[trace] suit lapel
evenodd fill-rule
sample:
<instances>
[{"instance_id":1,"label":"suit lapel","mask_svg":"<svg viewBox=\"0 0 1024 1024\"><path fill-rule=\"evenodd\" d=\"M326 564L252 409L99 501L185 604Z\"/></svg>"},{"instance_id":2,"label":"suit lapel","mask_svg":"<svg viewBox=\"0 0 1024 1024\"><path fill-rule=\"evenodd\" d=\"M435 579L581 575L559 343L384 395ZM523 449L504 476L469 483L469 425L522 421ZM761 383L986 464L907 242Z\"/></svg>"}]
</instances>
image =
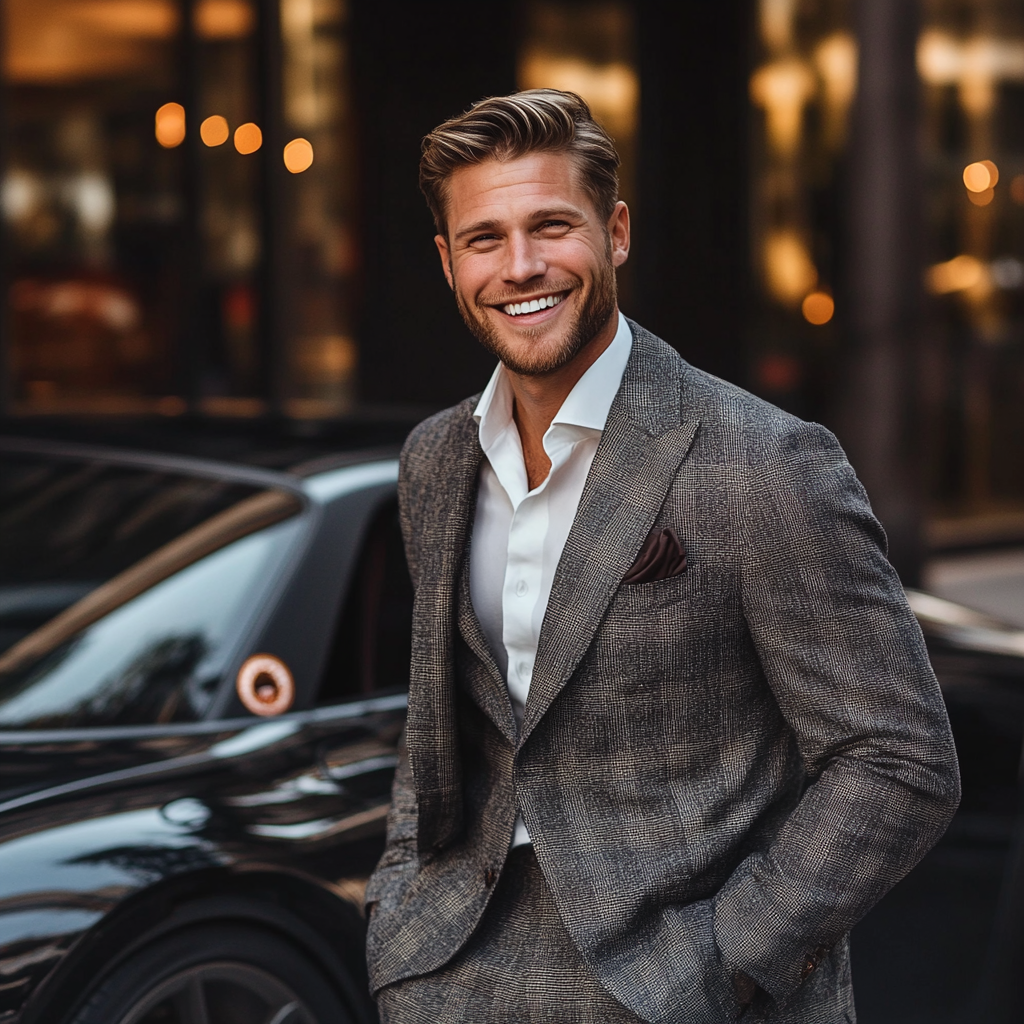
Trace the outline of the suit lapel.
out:
<instances>
[{"instance_id":1,"label":"suit lapel","mask_svg":"<svg viewBox=\"0 0 1024 1024\"><path fill-rule=\"evenodd\" d=\"M604 612L646 538L699 428L699 419L680 413L680 359L670 348L631 322L634 338L633 349L597 451L556 574L538 642L538 649L520 740L522 744L570 678L592 642Z\"/></svg>"},{"instance_id":2,"label":"suit lapel","mask_svg":"<svg viewBox=\"0 0 1024 1024\"><path fill-rule=\"evenodd\" d=\"M484 675L473 673L467 682L474 699L511 744L515 747L517 729L508 689L472 604L470 581L470 543L467 547L460 574L458 613L458 621L460 632L470 649L478 658L484 667Z\"/></svg>"}]
</instances>

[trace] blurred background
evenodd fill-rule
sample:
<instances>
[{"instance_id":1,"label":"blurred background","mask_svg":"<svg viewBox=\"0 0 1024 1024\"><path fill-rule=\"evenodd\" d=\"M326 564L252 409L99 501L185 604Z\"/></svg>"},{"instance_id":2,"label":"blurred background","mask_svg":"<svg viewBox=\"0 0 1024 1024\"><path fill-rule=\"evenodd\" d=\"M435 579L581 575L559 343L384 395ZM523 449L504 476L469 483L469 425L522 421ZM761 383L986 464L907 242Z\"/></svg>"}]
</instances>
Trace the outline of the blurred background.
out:
<instances>
[{"instance_id":1,"label":"blurred background","mask_svg":"<svg viewBox=\"0 0 1024 1024\"><path fill-rule=\"evenodd\" d=\"M928 551L1024 536L1024 9L1019 0L767 0L685 4L640 0L440 0L430 3L350 0L3 0L3 85L0 112L3 411L10 416L284 417L313 422L349 415L356 407L440 407L482 386L490 362L462 328L436 266L430 221L415 184L419 139L429 128L481 96L542 84L573 89L586 97L623 152L622 193L635 211L635 249L622 277L623 308L699 365L838 431L874 498L905 580L915 582Z\"/></svg>"},{"instance_id":2,"label":"blurred background","mask_svg":"<svg viewBox=\"0 0 1024 1024\"><path fill-rule=\"evenodd\" d=\"M689 360L839 434L889 533L892 558L908 587L921 585L1024 627L1024 554L1005 551L1024 542L1024 0L488 0L0 0L3 47L0 134L0 413L9 425L139 419L192 430L199 423L273 423L310 436L357 416L418 415L482 388L492 362L464 329L438 268L432 226L416 184L420 137L438 123L485 95L547 85L580 92L614 137L622 155L622 192L634 214L634 252L620 276L622 310L665 338ZM967 809L958 820L972 852L954 838L860 928L854 947L862 1020L873 1023L972 1019L979 979L1010 970L1023 978L1024 815L1017 814L1021 702L1014 696L975 731L1004 738L1003 825Z\"/></svg>"}]
</instances>

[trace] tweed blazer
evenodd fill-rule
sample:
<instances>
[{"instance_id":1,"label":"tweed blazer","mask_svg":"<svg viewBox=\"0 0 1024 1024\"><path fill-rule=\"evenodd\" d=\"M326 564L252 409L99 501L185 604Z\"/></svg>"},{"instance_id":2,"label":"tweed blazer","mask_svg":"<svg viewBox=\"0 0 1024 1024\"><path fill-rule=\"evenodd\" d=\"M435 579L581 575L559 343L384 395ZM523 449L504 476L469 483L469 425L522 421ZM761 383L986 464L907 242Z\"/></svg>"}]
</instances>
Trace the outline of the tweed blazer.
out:
<instances>
[{"instance_id":1,"label":"tweed blazer","mask_svg":"<svg viewBox=\"0 0 1024 1024\"><path fill-rule=\"evenodd\" d=\"M442 967L460 949L479 921L506 859L517 812L521 812L565 926L598 980L644 1021L717 1024L739 1016L731 978L742 970L764 990L757 1012L774 1021L831 1024L854 1020L845 938L852 925L919 860L945 829L959 799L959 773L944 707L917 624L885 555L884 535L835 437L689 365L663 342L630 321L635 341L553 582L522 726L517 728L506 687L468 599L468 553L481 454L471 399L420 424L404 447L399 485L401 519L416 593L408 719L383 857L369 884L368 962L372 989ZM671 527L687 549L686 571L667 579L621 584L651 531Z\"/></svg>"}]
</instances>

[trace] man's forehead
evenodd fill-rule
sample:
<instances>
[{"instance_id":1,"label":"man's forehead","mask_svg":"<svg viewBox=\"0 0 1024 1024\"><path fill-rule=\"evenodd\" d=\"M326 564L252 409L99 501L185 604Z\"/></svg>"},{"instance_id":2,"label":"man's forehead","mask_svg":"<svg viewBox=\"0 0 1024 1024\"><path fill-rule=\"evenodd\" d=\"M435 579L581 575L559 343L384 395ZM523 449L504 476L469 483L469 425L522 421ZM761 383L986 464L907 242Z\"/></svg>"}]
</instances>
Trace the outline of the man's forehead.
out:
<instances>
[{"instance_id":1,"label":"man's forehead","mask_svg":"<svg viewBox=\"0 0 1024 1024\"><path fill-rule=\"evenodd\" d=\"M530 208L545 209L557 206L576 207L587 211L590 199L580 185L578 169L573 158L564 153L538 152L507 160L489 159L480 163L461 167L454 171L449 182L449 227L457 233L465 222L478 220L482 216L498 216L512 212L521 213Z\"/></svg>"}]
</instances>

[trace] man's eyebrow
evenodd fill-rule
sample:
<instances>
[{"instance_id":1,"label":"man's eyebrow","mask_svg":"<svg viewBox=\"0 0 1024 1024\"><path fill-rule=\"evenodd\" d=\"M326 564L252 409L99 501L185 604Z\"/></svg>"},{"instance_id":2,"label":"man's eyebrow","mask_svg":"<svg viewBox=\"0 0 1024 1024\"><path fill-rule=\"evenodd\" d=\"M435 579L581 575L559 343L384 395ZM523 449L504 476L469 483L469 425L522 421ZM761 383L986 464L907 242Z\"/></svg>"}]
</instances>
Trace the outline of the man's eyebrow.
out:
<instances>
[{"instance_id":1,"label":"man's eyebrow","mask_svg":"<svg viewBox=\"0 0 1024 1024\"><path fill-rule=\"evenodd\" d=\"M583 219L584 214L581 209L571 205L556 207L535 211L531 218L535 220L544 220L556 217L572 217L578 219Z\"/></svg>"},{"instance_id":2,"label":"man's eyebrow","mask_svg":"<svg viewBox=\"0 0 1024 1024\"><path fill-rule=\"evenodd\" d=\"M570 217L576 219L584 219L584 214L581 209L571 205L548 208L533 211L530 215L530 221L541 221L557 217ZM491 219L480 221L459 231L454 235L454 239L461 239L469 235L488 232L496 230L500 225L499 221Z\"/></svg>"},{"instance_id":3,"label":"man's eyebrow","mask_svg":"<svg viewBox=\"0 0 1024 1024\"><path fill-rule=\"evenodd\" d=\"M485 232L492 231L498 226L498 222L494 220L476 221L476 223L457 232L454 237L458 239L462 238L468 235Z\"/></svg>"}]
</instances>

